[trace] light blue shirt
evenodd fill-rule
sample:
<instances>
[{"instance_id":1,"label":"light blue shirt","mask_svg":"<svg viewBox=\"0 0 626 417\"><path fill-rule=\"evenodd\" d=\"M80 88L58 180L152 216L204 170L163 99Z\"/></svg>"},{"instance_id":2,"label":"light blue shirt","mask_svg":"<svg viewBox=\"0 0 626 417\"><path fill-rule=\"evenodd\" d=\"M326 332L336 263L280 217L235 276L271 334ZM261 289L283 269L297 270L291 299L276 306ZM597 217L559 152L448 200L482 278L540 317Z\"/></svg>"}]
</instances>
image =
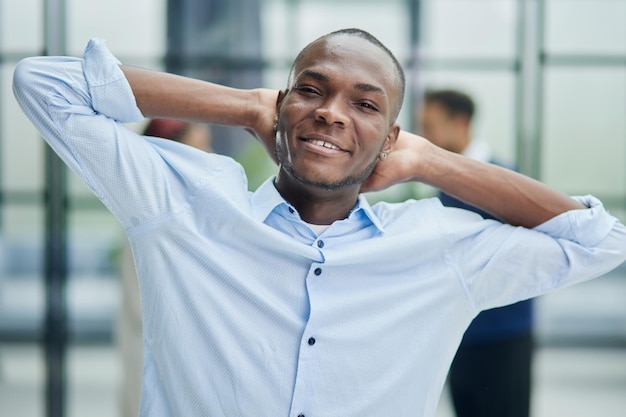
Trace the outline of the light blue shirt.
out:
<instances>
[{"instance_id":1,"label":"light blue shirt","mask_svg":"<svg viewBox=\"0 0 626 417\"><path fill-rule=\"evenodd\" d=\"M593 197L578 198L590 209L567 212L532 230L483 219L471 212L443 207L436 199L370 206L361 196L348 218L334 223L318 237L276 190L271 179L251 194L242 167L230 158L202 152L175 142L137 135L122 124L143 120L124 75L102 41L91 41L82 60L62 57L32 58L22 61L15 71L14 90L19 103L46 140L122 223L131 242L139 278L144 322L144 382L140 416L386 417L434 415L450 362L466 327L480 310L514 302L605 273L626 258L626 229Z\"/></svg>"}]
</instances>

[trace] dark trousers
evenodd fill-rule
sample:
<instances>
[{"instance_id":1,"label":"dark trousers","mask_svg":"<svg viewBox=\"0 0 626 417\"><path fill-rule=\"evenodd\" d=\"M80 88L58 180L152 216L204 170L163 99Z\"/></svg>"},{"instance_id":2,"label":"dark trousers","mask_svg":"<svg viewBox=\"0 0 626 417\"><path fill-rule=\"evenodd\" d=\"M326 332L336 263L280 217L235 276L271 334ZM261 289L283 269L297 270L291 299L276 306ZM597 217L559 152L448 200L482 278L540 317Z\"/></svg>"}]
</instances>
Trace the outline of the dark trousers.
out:
<instances>
[{"instance_id":1,"label":"dark trousers","mask_svg":"<svg viewBox=\"0 0 626 417\"><path fill-rule=\"evenodd\" d=\"M530 333L515 338L488 344L466 347L461 346L456 355L450 370L449 379L452 399L457 417L528 417L530 409L531 371L534 345L532 334Z\"/></svg>"}]
</instances>

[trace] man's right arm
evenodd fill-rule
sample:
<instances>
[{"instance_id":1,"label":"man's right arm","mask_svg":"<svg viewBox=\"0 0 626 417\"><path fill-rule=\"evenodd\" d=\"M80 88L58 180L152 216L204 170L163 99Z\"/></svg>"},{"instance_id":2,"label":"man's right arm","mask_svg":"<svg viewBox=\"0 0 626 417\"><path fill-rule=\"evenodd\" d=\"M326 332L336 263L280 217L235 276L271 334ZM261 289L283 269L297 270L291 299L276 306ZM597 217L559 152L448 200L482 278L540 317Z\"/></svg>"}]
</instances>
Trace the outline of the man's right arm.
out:
<instances>
[{"instance_id":1,"label":"man's right arm","mask_svg":"<svg viewBox=\"0 0 626 417\"><path fill-rule=\"evenodd\" d=\"M187 77L130 66L121 65L121 68L131 87L138 106L147 118L165 118L222 125L243 127L257 138L266 149L271 157L274 153L273 132L273 122L278 91L266 89L238 89Z\"/></svg>"},{"instance_id":2,"label":"man's right arm","mask_svg":"<svg viewBox=\"0 0 626 417\"><path fill-rule=\"evenodd\" d=\"M92 40L88 45L82 59L67 57L32 57L21 61L15 68L13 86L15 95L24 112L30 119L46 141L63 160L89 187L126 227L142 224L176 211L185 201L195 184L193 180L199 177L205 168L217 165L239 169L227 159L199 152L172 142L142 137L125 127L123 123L143 121L144 116L136 104L136 99L119 63L100 40Z\"/></svg>"}]
</instances>

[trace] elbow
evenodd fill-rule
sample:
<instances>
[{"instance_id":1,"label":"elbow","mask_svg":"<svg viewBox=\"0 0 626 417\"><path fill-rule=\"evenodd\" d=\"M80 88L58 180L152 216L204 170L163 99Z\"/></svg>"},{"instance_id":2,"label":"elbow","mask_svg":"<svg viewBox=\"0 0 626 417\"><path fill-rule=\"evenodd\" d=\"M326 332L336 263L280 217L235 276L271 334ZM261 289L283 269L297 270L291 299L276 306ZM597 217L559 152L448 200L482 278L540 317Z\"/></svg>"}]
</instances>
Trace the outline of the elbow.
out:
<instances>
[{"instance_id":1,"label":"elbow","mask_svg":"<svg viewBox=\"0 0 626 417\"><path fill-rule=\"evenodd\" d=\"M23 106L25 101L34 94L35 90L34 86L37 84L35 81L39 74L37 68L38 57L31 57L29 58L25 58L18 62L13 74L13 79L12 83L13 87L13 92L19 104Z\"/></svg>"},{"instance_id":2,"label":"elbow","mask_svg":"<svg viewBox=\"0 0 626 417\"><path fill-rule=\"evenodd\" d=\"M605 239L606 251L613 261L613 267L616 267L626 262L626 226L617 221L613 229Z\"/></svg>"},{"instance_id":3,"label":"elbow","mask_svg":"<svg viewBox=\"0 0 626 417\"><path fill-rule=\"evenodd\" d=\"M619 249L621 258L622 258L622 262L626 262L626 226L625 226L621 223L619 223L619 232L616 232L619 234L619 238L621 241L621 245L619 245Z\"/></svg>"}]
</instances>

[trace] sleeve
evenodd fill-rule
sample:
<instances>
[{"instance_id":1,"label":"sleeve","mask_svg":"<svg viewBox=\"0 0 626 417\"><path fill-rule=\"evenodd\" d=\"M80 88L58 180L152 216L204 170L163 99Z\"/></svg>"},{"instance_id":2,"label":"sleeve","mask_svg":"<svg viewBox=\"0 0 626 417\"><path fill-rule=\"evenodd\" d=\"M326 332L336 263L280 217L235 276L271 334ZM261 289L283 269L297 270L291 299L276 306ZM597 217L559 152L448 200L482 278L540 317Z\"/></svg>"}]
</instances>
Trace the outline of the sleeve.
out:
<instances>
[{"instance_id":1,"label":"sleeve","mask_svg":"<svg viewBox=\"0 0 626 417\"><path fill-rule=\"evenodd\" d=\"M626 261L626 227L606 211L599 200L591 196L583 197L573 197L589 208L568 211L532 229L511 226L494 220L483 220L470 213L457 214L447 225L445 233L448 244L446 261L464 288L472 304L479 310L503 306L544 294L554 290L603 275Z\"/></svg>"},{"instance_id":2,"label":"sleeve","mask_svg":"<svg viewBox=\"0 0 626 417\"><path fill-rule=\"evenodd\" d=\"M143 137L126 128L123 123L140 121L144 118L136 103L131 89L117 61L105 46L104 41L95 39L89 42L82 59L66 57L36 57L23 59L17 66L14 73L13 88L17 101L46 141L61 158L87 185L118 219L125 228L148 222L173 212L183 203L188 185L181 176L174 173L162 150L178 146L177 150L188 148L178 144L166 144Z\"/></svg>"}]
</instances>

